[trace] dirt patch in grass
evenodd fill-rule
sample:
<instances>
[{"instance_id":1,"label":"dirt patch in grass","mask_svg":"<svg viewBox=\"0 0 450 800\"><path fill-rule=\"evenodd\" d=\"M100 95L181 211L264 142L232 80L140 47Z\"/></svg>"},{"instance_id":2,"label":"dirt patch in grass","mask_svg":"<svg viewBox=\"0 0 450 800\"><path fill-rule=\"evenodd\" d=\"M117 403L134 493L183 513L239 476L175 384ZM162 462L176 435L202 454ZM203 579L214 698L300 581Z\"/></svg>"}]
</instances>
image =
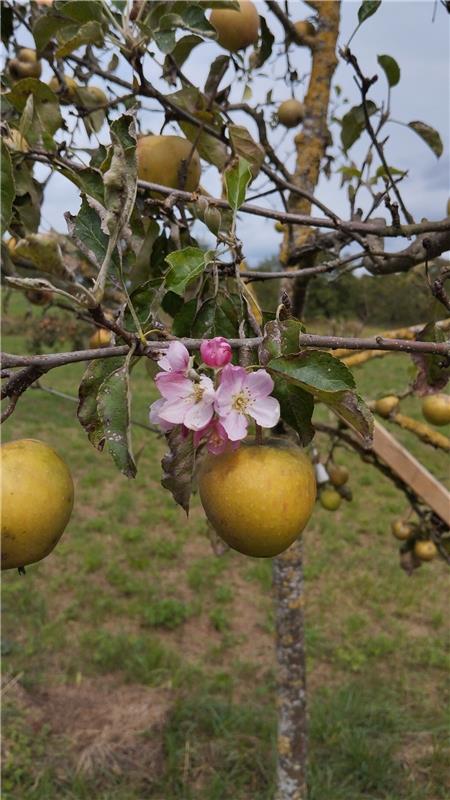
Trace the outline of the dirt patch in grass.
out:
<instances>
[{"instance_id":1,"label":"dirt patch in grass","mask_svg":"<svg viewBox=\"0 0 450 800\"><path fill-rule=\"evenodd\" d=\"M71 761L70 767L89 778L108 772L118 775L127 772L153 780L159 776L163 767L162 733L174 700L173 692L167 689L153 688L137 685L121 685L108 678L83 680L79 685L52 685L31 695L17 682L8 693L8 701L20 708L32 730L37 734L45 727L55 743L55 753L59 752L62 744Z\"/></svg>"}]
</instances>

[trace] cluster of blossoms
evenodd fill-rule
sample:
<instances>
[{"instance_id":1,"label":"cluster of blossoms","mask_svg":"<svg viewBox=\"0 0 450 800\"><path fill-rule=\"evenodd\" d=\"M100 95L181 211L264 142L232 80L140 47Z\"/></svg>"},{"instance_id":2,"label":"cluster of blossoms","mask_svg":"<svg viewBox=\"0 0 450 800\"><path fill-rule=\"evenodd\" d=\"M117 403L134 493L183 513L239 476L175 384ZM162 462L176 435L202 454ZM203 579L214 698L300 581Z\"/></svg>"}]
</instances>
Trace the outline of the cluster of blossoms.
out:
<instances>
[{"instance_id":1,"label":"cluster of blossoms","mask_svg":"<svg viewBox=\"0 0 450 800\"><path fill-rule=\"evenodd\" d=\"M194 446L206 439L207 450L216 454L223 452L229 444L232 448L238 447L240 440L246 438L249 416L261 427L270 428L279 422L280 410L278 401L270 395L274 386L272 378L263 368L249 373L243 367L231 365L232 350L227 340L222 337L202 341L200 352L203 365L214 369L214 382L208 375L195 371L193 364L193 359L184 345L177 341L170 344L166 352L157 362L162 371L155 376L156 385L162 397L153 403L150 409L150 422L159 425L165 433L180 424L187 435L189 430L194 431Z\"/></svg>"}]
</instances>

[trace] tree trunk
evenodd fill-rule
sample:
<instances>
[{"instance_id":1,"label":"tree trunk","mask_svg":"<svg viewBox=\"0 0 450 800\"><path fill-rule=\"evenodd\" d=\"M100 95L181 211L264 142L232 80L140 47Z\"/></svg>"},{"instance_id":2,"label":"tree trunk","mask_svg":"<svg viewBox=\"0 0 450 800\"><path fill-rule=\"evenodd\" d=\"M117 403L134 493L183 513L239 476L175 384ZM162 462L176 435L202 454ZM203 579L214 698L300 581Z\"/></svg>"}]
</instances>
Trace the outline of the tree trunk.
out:
<instances>
[{"instance_id":1,"label":"tree trunk","mask_svg":"<svg viewBox=\"0 0 450 800\"><path fill-rule=\"evenodd\" d=\"M276 623L278 674L278 755L276 800L307 800L307 751L308 747L307 724L305 647L304 634L302 541L298 540L286 552L275 559L273 578L276 608ZM336 44L339 27L340 5L339 0L309 0L309 5L318 12L317 34L312 52L311 75L305 100L305 116L301 131L295 138L297 157L293 183L312 194L318 182L321 162L329 142L328 115L331 82L337 62L336 55ZM314 233L309 229L297 226L285 236L281 256L283 262L288 264L290 253L305 244ZM291 299L293 314L298 316L302 313L307 283L299 279L284 281L283 287ZM311 212L311 202L292 193L289 202L290 210L307 214ZM312 265L315 259L314 253L311 265L305 261L295 267Z\"/></svg>"},{"instance_id":2,"label":"tree trunk","mask_svg":"<svg viewBox=\"0 0 450 800\"><path fill-rule=\"evenodd\" d=\"M317 30L312 51L311 74L304 102L304 119L301 130L295 137L296 153L296 167L292 182L305 191L314 194L320 173L320 165L329 144L328 111L332 78L337 64L336 45L339 30L340 8L340 0L309 0L308 4L317 11L318 17ZM315 236L315 232L308 228L296 226L285 235L281 253L281 262L288 263L291 252L299 249ZM285 280L287 290L290 296L294 315L301 316L306 293L307 280ZM292 193L289 199L289 210L296 213L310 214L312 205L309 199ZM302 264L289 265L295 269L314 265L315 252L302 259Z\"/></svg>"},{"instance_id":3,"label":"tree trunk","mask_svg":"<svg viewBox=\"0 0 450 800\"><path fill-rule=\"evenodd\" d=\"M307 756L306 679L304 636L303 592L302 542L300 538L284 553L274 560L273 580L276 599L277 656L278 664L278 728L277 751L278 755L276 800L306 800L307 794L306 774Z\"/></svg>"}]
</instances>

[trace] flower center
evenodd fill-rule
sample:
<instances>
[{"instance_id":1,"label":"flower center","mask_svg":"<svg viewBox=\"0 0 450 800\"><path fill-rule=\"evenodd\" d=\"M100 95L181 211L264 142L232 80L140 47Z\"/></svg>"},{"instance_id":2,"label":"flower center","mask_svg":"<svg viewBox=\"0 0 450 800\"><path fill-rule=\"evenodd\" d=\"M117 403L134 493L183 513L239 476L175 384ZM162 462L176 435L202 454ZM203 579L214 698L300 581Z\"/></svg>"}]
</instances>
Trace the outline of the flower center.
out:
<instances>
[{"instance_id":1,"label":"flower center","mask_svg":"<svg viewBox=\"0 0 450 800\"><path fill-rule=\"evenodd\" d=\"M240 413L244 413L250 401L250 396L247 391L242 391L233 397L232 405L233 409L234 409Z\"/></svg>"},{"instance_id":2,"label":"flower center","mask_svg":"<svg viewBox=\"0 0 450 800\"><path fill-rule=\"evenodd\" d=\"M194 384L193 387L193 393L194 402L197 403L201 402L202 399L205 391L199 384Z\"/></svg>"}]
</instances>

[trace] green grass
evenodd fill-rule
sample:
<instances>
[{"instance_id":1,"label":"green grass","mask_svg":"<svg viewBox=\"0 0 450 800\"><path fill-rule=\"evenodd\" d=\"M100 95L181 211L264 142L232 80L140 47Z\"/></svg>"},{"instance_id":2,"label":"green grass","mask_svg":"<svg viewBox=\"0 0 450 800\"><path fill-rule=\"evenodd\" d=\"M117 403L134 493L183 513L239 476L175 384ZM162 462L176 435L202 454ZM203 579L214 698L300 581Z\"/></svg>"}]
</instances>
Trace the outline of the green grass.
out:
<instances>
[{"instance_id":1,"label":"green grass","mask_svg":"<svg viewBox=\"0 0 450 800\"><path fill-rule=\"evenodd\" d=\"M5 747L3 797L7 800L143 800L268 800L273 797L276 729L275 704L274 614L271 598L271 561L248 559L232 552L217 558L211 549L202 512L195 497L188 520L159 485L163 441L148 432L134 428L135 450L140 450L138 478L130 482L117 473L107 453L95 452L75 418L76 404L38 390L29 390L3 428L4 441L25 437L41 438L61 452L75 476L76 500L72 519L55 552L42 563L28 567L26 577L10 571L3 578L3 673L8 684L3 703ZM338 447L335 459L350 468L353 499L331 515L318 506L305 533L306 631L310 701L310 800L444 800L450 796L450 767L447 748L450 653L448 629L448 570L441 561L425 566L409 579L398 567L398 548L390 534L390 521L406 509L405 499L389 482L351 452ZM77 729L60 737L47 714L55 686L65 691L75 686L108 687L108 706L114 706L115 692L139 685L168 703L163 729L142 733L139 747L160 745L159 768L153 775L135 765L122 772L99 769L93 776L77 772L73 750ZM408 357L388 355L354 371L361 393L369 399L404 388L412 374ZM448 459L387 422L388 426L438 478L448 481ZM156 394L142 364L133 371L132 419L145 423L148 405ZM75 396L83 367L74 364L43 377L41 383ZM9 325L3 348L11 352L24 352L24 341ZM401 404L404 412L420 419L420 401L410 398ZM326 439L318 435L316 444L325 456ZM43 709L44 724L36 725L36 708ZM19 316L25 305L13 301ZM326 412L317 408L319 418L328 419Z\"/></svg>"}]
</instances>

